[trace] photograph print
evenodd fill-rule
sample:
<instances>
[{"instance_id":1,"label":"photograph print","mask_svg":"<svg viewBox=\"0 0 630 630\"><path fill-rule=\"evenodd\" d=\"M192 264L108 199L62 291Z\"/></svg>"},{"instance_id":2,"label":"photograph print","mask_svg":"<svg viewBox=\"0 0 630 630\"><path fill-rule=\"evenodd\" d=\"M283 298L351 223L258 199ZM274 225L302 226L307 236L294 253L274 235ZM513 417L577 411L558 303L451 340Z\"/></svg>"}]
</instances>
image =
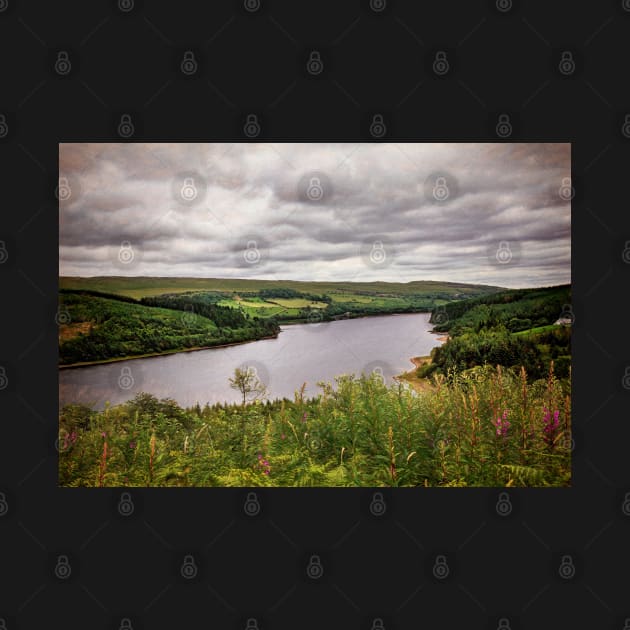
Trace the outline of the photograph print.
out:
<instances>
[{"instance_id":1,"label":"photograph print","mask_svg":"<svg viewBox=\"0 0 630 630\"><path fill-rule=\"evenodd\" d=\"M57 314L59 346L59 485L70 487L567 487L571 486L571 199L571 145L567 143L64 143L59 145L59 286Z\"/></svg>"}]
</instances>

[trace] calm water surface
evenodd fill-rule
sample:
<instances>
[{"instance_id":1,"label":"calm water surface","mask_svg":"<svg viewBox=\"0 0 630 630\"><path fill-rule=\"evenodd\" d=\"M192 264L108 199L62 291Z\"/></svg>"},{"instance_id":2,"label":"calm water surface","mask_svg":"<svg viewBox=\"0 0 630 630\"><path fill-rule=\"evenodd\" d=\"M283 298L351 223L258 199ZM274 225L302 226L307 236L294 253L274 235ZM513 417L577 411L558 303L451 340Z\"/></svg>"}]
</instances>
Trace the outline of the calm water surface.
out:
<instances>
[{"instance_id":1,"label":"calm water surface","mask_svg":"<svg viewBox=\"0 0 630 630\"><path fill-rule=\"evenodd\" d=\"M148 392L160 398L172 398L183 406L220 402L239 402L242 395L229 387L228 379L237 367L254 366L260 379L266 384L270 398L293 397L295 390L306 382L306 394L313 395L321 391L317 386L318 381L332 381L338 375L376 372L392 383L392 377L411 368L410 357L427 355L433 347L440 345L435 334L430 333L429 313L362 318L312 324L283 326L278 338L258 341L224 348L217 348L59 371L60 403L85 403L101 409L106 403L116 404L134 397L138 391Z\"/></svg>"}]
</instances>

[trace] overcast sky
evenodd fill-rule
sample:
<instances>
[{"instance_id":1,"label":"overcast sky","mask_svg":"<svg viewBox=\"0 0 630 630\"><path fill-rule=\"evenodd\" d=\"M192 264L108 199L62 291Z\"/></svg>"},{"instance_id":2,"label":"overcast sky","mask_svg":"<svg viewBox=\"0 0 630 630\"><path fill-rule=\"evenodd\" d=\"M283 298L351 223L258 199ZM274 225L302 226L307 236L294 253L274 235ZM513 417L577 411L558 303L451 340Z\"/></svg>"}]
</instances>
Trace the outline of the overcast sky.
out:
<instances>
[{"instance_id":1,"label":"overcast sky","mask_svg":"<svg viewBox=\"0 0 630 630\"><path fill-rule=\"evenodd\" d=\"M208 277L346 281L393 281L436 280L490 284L508 287L528 287L570 282L570 144L250 144L80 144L60 144L60 276L122 275Z\"/></svg>"}]
</instances>

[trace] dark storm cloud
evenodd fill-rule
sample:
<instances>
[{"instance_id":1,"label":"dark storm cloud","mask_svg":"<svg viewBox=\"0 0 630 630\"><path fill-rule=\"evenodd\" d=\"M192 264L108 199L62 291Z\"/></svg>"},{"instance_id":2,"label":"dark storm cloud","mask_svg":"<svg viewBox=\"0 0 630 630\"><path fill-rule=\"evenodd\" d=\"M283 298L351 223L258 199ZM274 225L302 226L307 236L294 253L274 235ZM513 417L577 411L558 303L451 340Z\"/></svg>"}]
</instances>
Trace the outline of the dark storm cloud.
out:
<instances>
[{"instance_id":1,"label":"dark storm cloud","mask_svg":"<svg viewBox=\"0 0 630 630\"><path fill-rule=\"evenodd\" d=\"M570 281L570 201L565 193L570 176L570 144L249 144L60 144L60 177L65 178L73 194L60 201L60 271L62 275L132 275L284 278L307 280L408 281L426 279L496 284L504 286L529 286ZM508 241L518 253L511 264L498 267L491 248ZM388 264L381 269L366 256L371 246L389 250ZM122 247L130 247L139 254L122 267L116 253ZM436 177L443 177L449 188L446 197L436 194ZM306 187L313 179L321 188L321 195L307 196Z\"/></svg>"}]
</instances>

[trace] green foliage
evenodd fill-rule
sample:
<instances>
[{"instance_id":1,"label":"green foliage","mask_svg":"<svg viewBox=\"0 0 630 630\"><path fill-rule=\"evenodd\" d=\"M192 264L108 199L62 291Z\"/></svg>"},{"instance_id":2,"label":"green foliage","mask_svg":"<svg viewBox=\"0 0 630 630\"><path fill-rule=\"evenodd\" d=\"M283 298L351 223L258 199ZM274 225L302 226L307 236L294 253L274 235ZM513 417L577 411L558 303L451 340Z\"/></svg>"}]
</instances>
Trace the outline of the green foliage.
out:
<instances>
[{"instance_id":1,"label":"green foliage","mask_svg":"<svg viewBox=\"0 0 630 630\"><path fill-rule=\"evenodd\" d=\"M435 324L434 329L441 332L448 331L452 337L467 331L478 331L484 328L491 328L501 325L512 331L525 330L519 326L527 324L523 320L529 319L530 323L525 327L541 326L555 322L560 316L565 305L571 303L571 289L569 284L551 287L531 289L507 290L465 300L449 302L433 313L430 321Z\"/></svg>"},{"instance_id":2,"label":"green foliage","mask_svg":"<svg viewBox=\"0 0 630 630\"><path fill-rule=\"evenodd\" d=\"M570 303L569 285L539 289L513 290L473 299L448 303L432 314L431 320L437 320L433 330L449 332L450 339L440 347L432 349L432 364L419 369L418 376L426 376L433 373L447 374L452 369L464 370L480 365L524 366L529 376L534 379L541 378L548 372L551 361L555 361L555 371L558 376L567 377L570 372L571 334L570 327L554 325L566 305Z\"/></svg>"},{"instance_id":3,"label":"green foliage","mask_svg":"<svg viewBox=\"0 0 630 630\"><path fill-rule=\"evenodd\" d=\"M400 384L387 387L378 376L338 376L335 386L321 382L321 395L307 400L297 391L294 400L257 401L243 405L219 405L182 409L172 400L159 400L148 394L138 394L134 400L99 412L75 405L65 406L60 413L60 484L67 486L427 486L565 486L570 484L570 383L550 373L544 379L528 380L524 371L479 366L464 373L453 371L435 377L434 389L418 395ZM557 411L558 423L545 433L544 418Z\"/></svg>"},{"instance_id":4,"label":"green foliage","mask_svg":"<svg viewBox=\"0 0 630 630\"><path fill-rule=\"evenodd\" d=\"M83 362L100 361L112 359L253 340L277 334L279 327L275 321L250 319L238 311L215 304L216 297L212 295L176 296L162 296L158 298L144 298L140 303L130 298L105 297L93 291L88 293L80 292L60 292L60 311L64 313L67 321L60 321L59 353L61 365Z\"/></svg>"}]
</instances>

